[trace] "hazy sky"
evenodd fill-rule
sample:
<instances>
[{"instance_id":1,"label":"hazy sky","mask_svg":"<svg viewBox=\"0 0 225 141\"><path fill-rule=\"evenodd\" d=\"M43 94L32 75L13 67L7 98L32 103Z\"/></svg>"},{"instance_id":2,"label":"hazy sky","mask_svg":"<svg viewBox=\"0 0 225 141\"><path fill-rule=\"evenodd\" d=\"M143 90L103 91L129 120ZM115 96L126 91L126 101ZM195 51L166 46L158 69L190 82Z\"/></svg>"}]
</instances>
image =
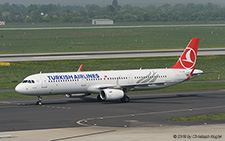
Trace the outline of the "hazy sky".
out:
<instances>
[{"instance_id":1,"label":"hazy sky","mask_svg":"<svg viewBox=\"0 0 225 141\"><path fill-rule=\"evenodd\" d=\"M75 5L79 5L83 6L87 4L96 4L102 6L108 5L112 3L113 0L0 0L0 3L7 3L7 2L11 4L15 3L16 4L22 4L26 5L35 4L48 4L53 3L51 4L56 4L60 3L62 5L71 5L71 6ZM165 3L175 4L178 3L184 3L184 4L192 2L193 3L204 3L204 4L209 2L219 4L222 6L224 6L225 4L225 0L118 0L118 2L120 5L131 4L131 5L144 6L152 4L157 5L161 5Z\"/></svg>"}]
</instances>

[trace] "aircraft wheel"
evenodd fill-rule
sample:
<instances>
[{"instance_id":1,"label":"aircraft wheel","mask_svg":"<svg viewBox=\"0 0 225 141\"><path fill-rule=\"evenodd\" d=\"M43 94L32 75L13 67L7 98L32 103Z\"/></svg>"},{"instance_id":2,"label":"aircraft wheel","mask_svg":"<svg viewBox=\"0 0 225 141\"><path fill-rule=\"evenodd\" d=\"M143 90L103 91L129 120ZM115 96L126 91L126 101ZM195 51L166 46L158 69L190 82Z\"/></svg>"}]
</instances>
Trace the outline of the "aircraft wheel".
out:
<instances>
[{"instance_id":1,"label":"aircraft wheel","mask_svg":"<svg viewBox=\"0 0 225 141\"><path fill-rule=\"evenodd\" d=\"M126 103L130 101L130 98L129 97L125 95L121 100L121 102Z\"/></svg>"},{"instance_id":2,"label":"aircraft wheel","mask_svg":"<svg viewBox=\"0 0 225 141\"><path fill-rule=\"evenodd\" d=\"M40 95L38 95L38 99L36 103L36 105L40 105L41 107L42 104L41 99L42 101L42 96Z\"/></svg>"},{"instance_id":3,"label":"aircraft wheel","mask_svg":"<svg viewBox=\"0 0 225 141\"><path fill-rule=\"evenodd\" d=\"M42 104L42 102L41 101L37 101L36 104L37 105L41 106Z\"/></svg>"},{"instance_id":4,"label":"aircraft wheel","mask_svg":"<svg viewBox=\"0 0 225 141\"><path fill-rule=\"evenodd\" d=\"M105 101L101 99L100 95L98 95L97 98L98 101L100 102Z\"/></svg>"},{"instance_id":5,"label":"aircraft wheel","mask_svg":"<svg viewBox=\"0 0 225 141\"><path fill-rule=\"evenodd\" d=\"M38 104L41 106L42 104L42 102L40 100Z\"/></svg>"}]
</instances>

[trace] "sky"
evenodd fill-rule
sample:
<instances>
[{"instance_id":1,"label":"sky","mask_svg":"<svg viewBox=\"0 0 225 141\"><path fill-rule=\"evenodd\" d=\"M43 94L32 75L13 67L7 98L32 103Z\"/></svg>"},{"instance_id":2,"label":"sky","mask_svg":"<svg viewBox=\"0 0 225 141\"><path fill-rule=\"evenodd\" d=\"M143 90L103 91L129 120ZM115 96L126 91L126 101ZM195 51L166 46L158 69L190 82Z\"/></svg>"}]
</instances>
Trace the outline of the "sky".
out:
<instances>
[{"instance_id":1,"label":"sky","mask_svg":"<svg viewBox=\"0 0 225 141\"><path fill-rule=\"evenodd\" d=\"M73 6L77 5L84 6L88 4L95 4L100 6L104 6L109 5L111 4L113 0L0 0L0 4L8 3L13 4L22 4L28 6L26 5L35 4L58 4L58 3L62 5L69 5ZM211 3L220 4L218 5L225 6L225 0L118 0L119 5L123 5L130 4L134 6L134 5L142 7L148 5L152 4L157 6L161 5L165 3L175 4L180 3L186 4L187 3L201 3L205 4L210 2Z\"/></svg>"}]
</instances>

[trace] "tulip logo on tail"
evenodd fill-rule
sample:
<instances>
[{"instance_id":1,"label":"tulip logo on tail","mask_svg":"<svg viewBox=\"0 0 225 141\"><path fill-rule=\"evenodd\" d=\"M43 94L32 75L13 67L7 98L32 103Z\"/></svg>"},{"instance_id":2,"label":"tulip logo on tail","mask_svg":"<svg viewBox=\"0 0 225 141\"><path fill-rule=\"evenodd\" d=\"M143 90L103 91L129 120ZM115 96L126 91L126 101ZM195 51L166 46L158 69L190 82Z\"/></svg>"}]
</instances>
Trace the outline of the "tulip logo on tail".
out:
<instances>
[{"instance_id":1,"label":"tulip logo on tail","mask_svg":"<svg viewBox=\"0 0 225 141\"><path fill-rule=\"evenodd\" d=\"M188 45L175 65L171 68L174 69L193 69L195 67L197 56L198 47L199 41L201 39L197 38L193 38L189 43Z\"/></svg>"},{"instance_id":2,"label":"tulip logo on tail","mask_svg":"<svg viewBox=\"0 0 225 141\"><path fill-rule=\"evenodd\" d=\"M195 51L191 48L187 47L185 51L182 56L182 58L181 56L179 60L181 64L184 68L190 68L190 69L194 67L196 62L196 55Z\"/></svg>"}]
</instances>

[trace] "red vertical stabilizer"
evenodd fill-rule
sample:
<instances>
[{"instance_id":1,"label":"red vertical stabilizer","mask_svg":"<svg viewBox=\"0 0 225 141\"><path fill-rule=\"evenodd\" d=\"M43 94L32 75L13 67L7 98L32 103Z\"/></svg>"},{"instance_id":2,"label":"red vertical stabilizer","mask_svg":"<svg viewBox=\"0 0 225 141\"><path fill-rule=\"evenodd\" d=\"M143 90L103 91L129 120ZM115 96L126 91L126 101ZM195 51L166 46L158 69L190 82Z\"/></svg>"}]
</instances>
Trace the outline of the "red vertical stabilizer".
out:
<instances>
[{"instance_id":1,"label":"red vertical stabilizer","mask_svg":"<svg viewBox=\"0 0 225 141\"><path fill-rule=\"evenodd\" d=\"M187 47L186 48L177 62L171 69L194 69L195 67L197 56L199 42L200 38L193 38L189 43Z\"/></svg>"}]
</instances>

